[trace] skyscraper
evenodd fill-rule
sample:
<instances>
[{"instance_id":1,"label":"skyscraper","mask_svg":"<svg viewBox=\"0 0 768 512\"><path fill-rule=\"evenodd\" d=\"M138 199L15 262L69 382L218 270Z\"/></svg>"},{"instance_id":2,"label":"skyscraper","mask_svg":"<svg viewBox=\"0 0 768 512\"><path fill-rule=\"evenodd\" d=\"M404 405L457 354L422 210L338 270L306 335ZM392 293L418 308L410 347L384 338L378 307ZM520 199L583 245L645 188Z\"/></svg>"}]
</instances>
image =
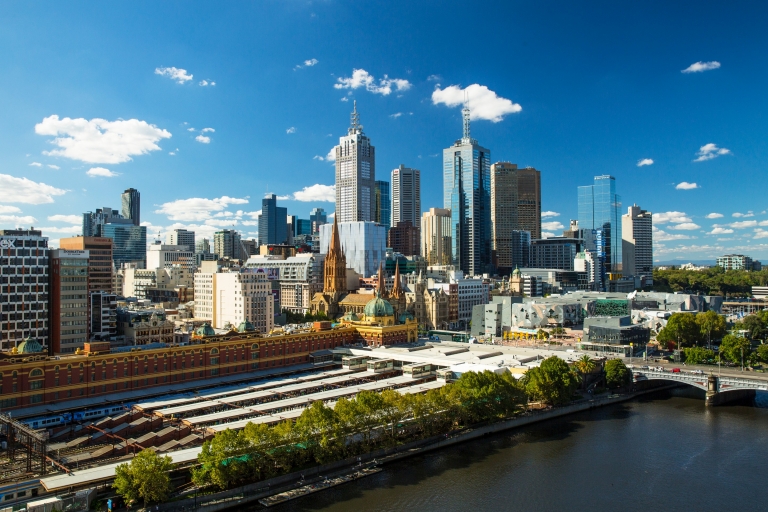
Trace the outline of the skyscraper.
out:
<instances>
[{"instance_id":1,"label":"skyscraper","mask_svg":"<svg viewBox=\"0 0 768 512\"><path fill-rule=\"evenodd\" d=\"M312 234L319 234L320 226L327 223L327 215L323 208L319 208L313 208L310 213L310 220L312 228Z\"/></svg>"},{"instance_id":2,"label":"skyscraper","mask_svg":"<svg viewBox=\"0 0 768 512\"><path fill-rule=\"evenodd\" d=\"M49 261L50 289L49 312L50 338L49 354L72 353L79 348L83 348L85 342L89 341L89 296L86 291L89 283L89 250L72 250L58 249L51 251Z\"/></svg>"},{"instance_id":3,"label":"skyscraper","mask_svg":"<svg viewBox=\"0 0 768 512\"><path fill-rule=\"evenodd\" d=\"M113 239L104 237L89 237L77 236L79 237L64 238L60 239L59 245L61 249L73 251L87 251L89 255L88 262L89 266L88 271L88 292L104 292L109 294L113 293L114 285L112 277L113 263Z\"/></svg>"},{"instance_id":4,"label":"skyscraper","mask_svg":"<svg viewBox=\"0 0 768 512\"><path fill-rule=\"evenodd\" d=\"M259 230L258 239L259 245L263 245L282 244L287 243L288 239L287 233L288 229L287 218L287 209L283 207L278 207L276 202L277 198L273 193L262 200L262 212L259 221Z\"/></svg>"},{"instance_id":5,"label":"skyscraper","mask_svg":"<svg viewBox=\"0 0 768 512\"><path fill-rule=\"evenodd\" d=\"M421 208L420 197L420 170L408 168L401 165L396 169L391 172L392 196L392 225L395 226L400 222L410 221L412 225L418 228L420 223Z\"/></svg>"},{"instance_id":6,"label":"skyscraper","mask_svg":"<svg viewBox=\"0 0 768 512\"><path fill-rule=\"evenodd\" d=\"M188 251L195 251L195 232L184 229L175 229L166 234L166 241L167 245L173 245L186 246Z\"/></svg>"},{"instance_id":7,"label":"skyscraper","mask_svg":"<svg viewBox=\"0 0 768 512\"><path fill-rule=\"evenodd\" d=\"M481 273L490 265L491 248L490 195L490 151L482 147L470 136L470 110L466 106L463 110L464 129L462 138L443 151L444 195L444 208L450 209L452 217L451 223L452 239L452 264L470 276Z\"/></svg>"},{"instance_id":8,"label":"skyscraper","mask_svg":"<svg viewBox=\"0 0 768 512\"><path fill-rule=\"evenodd\" d=\"M359 115L357 111L355 102L353 111L351 115L351 125L346 136L340 137L339 145L335 147L336 161L336 219L340 222L374 221L374 206L373 195L375 180L375 148L370 144L370 140L363 132L363 126L359 124Z\"/></svg>"},{"instance_id":9,"label":"skyscraper","mask_svg":"<svg viewBox=\"0 0 768 512\"><path fill-rule=\"evenodd\" d=\"M375 181L374 196L374 221L388 228L392 227L391 216L391 206L390 183L385 181L377 180Z\"/></svg>"},{"instance_id":10,"label":"skyscraper","mask_svg":"<svg viewBox=\"0 0 768 512\"><path fill-rule=\"evenodd\" d=\"M636 204L628 208L628 213L622 216L622 248L623 270L624 274L643 278L643 286L648 286L652 284L653 266L652 217L652 213L641 209Z\"/></svg>"},{"instance_id":11,"label":"skyscraper","mask_svg":"<svg viewBox=\"0 0 768 512\"><path fill-rule=\"evenodd\" d=\"M427 212L423 213L421 221L421 254L427 261L428 265L450 265L452 256L451 229L451 214L450 210L441 208L432 208Z\"/></svg>"},{"instance_id":12,"label":"skyscraper","mask_svg":"<svg viewBox=\"0 0 768 512\"><path fill-rule=\"evenodd\" d=\"M519 169L516 164L505 162L497 162L491 166L491 214L493 262L499 273L503 275L511 272L517 264L512 261L513 242L519 245L519 234L512 234L522 231L530 232L530 238L537 239L541 237L541 209L540 172L532 168Z\"/></svg>"},{"instance_id":13,"label":"skyscraper","mask_svg":"<svg viewBox=\"0 0 768 512\"><path fill-rule=\"evenodd\" d=\"M122 201L122 216L127 219L130 219L134 225L139 226L140 224L140 195L139 191L133 188L126 189L121 197Z\"/></svg>"},{"instance_id":14,"label":"skyscraper","mask_svg":"<svg viewBox=\"0 0 768 512\"><path fill-rule=\"evenodd\" d=\"M240 241L241 237L240 233L234 230L222 230L214 233L214 253L218 255L219 258L241 259L243 250L242 252Z\"/></svg>"},{"instance_id":15,"label":"skyscraper","mask_svg":"<svg viewBox=\"0 0 768 512\"><path fill-rule=\"evenodd\" d=\"M615 193L615 178L609 175L595 176L593 185L578 187L578 221L585 244L585 249L595 251L603 267L603 273L622 274L622 250L621 197ZM605 283L605 278L600 280Z\"/></svg>"}]
</instances>

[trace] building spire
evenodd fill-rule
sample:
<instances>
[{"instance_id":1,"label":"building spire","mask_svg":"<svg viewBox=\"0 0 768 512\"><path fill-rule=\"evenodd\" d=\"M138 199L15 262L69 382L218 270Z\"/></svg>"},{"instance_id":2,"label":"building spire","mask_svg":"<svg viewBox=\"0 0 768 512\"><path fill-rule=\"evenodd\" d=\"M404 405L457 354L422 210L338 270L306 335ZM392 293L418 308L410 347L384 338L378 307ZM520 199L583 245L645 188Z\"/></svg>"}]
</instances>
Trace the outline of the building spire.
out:
<instances>
[{"instance_id":1,"label":"building spire","mask_svg":"<svg viewBox=\"0 0 768 512\"><path fill-rule=\"evenodd\" d=\"M359 122L359 114L356 107L356 99L353 102L353 111L351 115L351 125L348 131L349 134L362 133L363 127Z\"/></svg>"},{"instance_id":2,"label":"building spire","mask_svg":"<svg viewBox=\"0 0 768 512\"><path fill-rule=\"evenodd\" d=\"M385 280L383 270L383 264L380 262L377 279L377 285L376 292L379 297L385 297L386 293Z\"/></svg>"},{"instance_id":3,"label":"building spire","mask_svg":"<svg viewBox=\"0 0 768 512\"><path fill-rule=\"evenodd\" d=\"M463 139L467 140L471 140L470 127L470 110L467 102L465 99L464 107L462 111L463 117Z\"/></svg>"},{"instance_id":4,"label":"building spire","mask_svg":"<svg viewBox=\"0 0 768 512\"><path fill-rule=\"evenodd\" d=\"M394 283L392 289L390 293L391 296L396 299L400 299L403 295L403 291L401 285L401 281L399 267L399 259L396 262L396 267L394 275Z\"/></svg>"}]
</instances>

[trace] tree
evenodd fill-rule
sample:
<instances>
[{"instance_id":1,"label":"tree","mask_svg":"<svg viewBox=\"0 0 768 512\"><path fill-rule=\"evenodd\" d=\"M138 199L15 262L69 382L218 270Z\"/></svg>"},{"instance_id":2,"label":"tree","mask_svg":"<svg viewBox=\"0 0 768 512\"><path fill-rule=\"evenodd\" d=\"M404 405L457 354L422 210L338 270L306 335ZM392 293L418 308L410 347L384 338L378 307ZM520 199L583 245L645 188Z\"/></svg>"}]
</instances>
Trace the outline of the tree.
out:
<instances>
[{"instance_id":1,"label":"tree","mask_svg":"<svg viewBox=\"0 0 768 512\"><path fill-rule=\"evenodd\" d=\"M115 480L112 486L127 504L142 499L145 508L149 502L163 502L172 488L169 474L173 467L171 457L158 455L154 450L145 449L140 452L129 462L118 465L115 469Z\"/></svg>"},{"instance_id":2,"label":"tree","mask_svg":"<svg viewBox=\"0 0 768 512\"><path fill-rule=\"evenodd\" d=\"M610 388L616 388L628 385L631 381L631 373L622 360L618 359L610 359L605 364L606 385Z\"/></svg>"},{"instance_id":3,"label":"tree","mask_svg":"<svg viewBox=\"0 0 768 512\"><path fill-rule=\"evenodd\" d=\"M741 364L742 356L746 362L750 354L751 346L750 342L745 338L729 334L724 337L720 345L720 353L721 357L734 363Z\"/></svg>"},{"instance_id":4,"label":"tree","mask_svg":"<svg viewBox=\"0 0 768 512\"><path fill-rule=\"evenodd\" d=\"M765 329L765 325L758 315L748 315L737 325L737 329L749 331L747 335L749 339L762 339Z\"/></svg>"},{"instance_id":5,"label":"tree","mask_svg":"<svg viewBox=\"0 0 768 512\"><path fill-rule=\"evenodd\" d=\"M579 378L570 368L566 362L555 355L544 360L539 367L534 367L527 371L522 380L526 393L534 399L553 405L564 404L569 402L579 382Z\"/></svg>"},{"instance_id":6,"label":"tree","mask_svg":"<svg viewBox=\"0 0 768 512\"><path fill-rule=\"evenodd\" d=\"M657 334L657 341L664 343L668 346L673 342L677 348L682 348L683 345L695 345L701 334L701 330L695 319L694 315L690 313L674 313L669 318L665 327Z\"/></svg>"},{"instance_id":7,"label":"tree","mask_svg":"<svg viewBox=\"0 0 768 512\"><path fill-rule=\"evenodd\" d=\"M768 345L764 344L762 344L757 347L755 353L759 361L764 362L768 362Z\"/></svg>"},{"instance_id":8,"label":"tree","mask_svg":"<svg viewBox=\"0 0 768 512\"><path fill-rule=\"evenodd\" d=\"M727 326L724 316L719 315L714 311L710 310L703 313L700 313L695 316L696 323L699 327L702 334L707 336L708 346L711 346L711 338L719 339L726 334Z\"/></svg>"},{"instance_id":9,"label":"tree","mask_svg":"<svg viewBox=\"0 0 768 512\"><path fill-rule=\"evenodd\" d=\"M586 376L594 371L596 366L592 359L587 355L585 354L577 360L573 365L577 372L581 375L582 381L582 387L586 386Z\"/></svg>"},{"instance_id":10,"label":"tree","mask_svg":"<svg viewBox=\"0 0 768 512\"><path fill-rule=\"evenodd\" d=\"M706 364L715 358L715 354L713 350L708 349L701 347L691 347L683 349L686 364Z\"/></svg>"},{"instance_id":11,"label":"tree","mask_svg":"<svg viewBox=\"0 0 768 512\"><path fill-rule=\"evenodd\" d=\"M204 443L198 458L201 465L193 474L193 479L197 485L214 485L222 489L226 489L236 483L248 478L248 457L242 457L251 451L251 446L246 436L238 431L226 429Z\"/></svg>"}]
</instances>

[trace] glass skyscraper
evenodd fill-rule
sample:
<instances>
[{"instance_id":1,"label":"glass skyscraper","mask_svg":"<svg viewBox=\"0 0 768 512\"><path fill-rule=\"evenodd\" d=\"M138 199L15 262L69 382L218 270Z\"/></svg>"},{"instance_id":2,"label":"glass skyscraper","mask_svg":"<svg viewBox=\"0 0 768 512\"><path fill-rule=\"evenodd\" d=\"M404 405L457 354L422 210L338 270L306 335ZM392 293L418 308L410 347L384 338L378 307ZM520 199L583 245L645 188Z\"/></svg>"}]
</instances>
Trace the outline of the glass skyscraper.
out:
<instances>
[{"instance_id":1,"label":"glass skyscraper","mask_svg":"<svg viewBox=\"0 0 768 512\"><path fill-rule=\"evenodd\" d=\"M391 227L391 206L390 183L382 180L375 181L374 196L374 221L384 226L388 229Z\"/></svg>"},{"instance_id":2,"label":"glass skyscraper","mask_svg":"<svg viewBox=\"0 0 768 512\"><path fill-rule=\"evenodd\" d=\"M146 238L146 226L140 226L108 223L103 225L99 236L113 239L113 260L116 268L121 268L123 263L135 262L139 262L139 268L144 268L146 261L146 251L147 247Z\"/></svg>"},{"instance_id":3,"label":"glass skyscraper","mask_svg":"<svg viewBox=\"0 0 768 512\"><path fill-rule=\"evenodd\" d=\"M615 178L609 175L595 176L593 185L578 187L578 222L583 234L586 249L594 250L603 262L604 273L622 274L622 238L621 197L616 194Z\"/></svg>"},{"instance_id":4,"label":"glass skyscraper","mask_svg":"<svg viewBox=\"0 0 768 512\"><path fill-rule=\"evenodd\" d=\"M272 194L262 200L262 212L259 221L259 226L258 241L259 245L265 245L282 244L287 243L288 239L287 208L277 206L277 200L276 195Z\"/></svg>"},{"instance_id":5,"label":"glass skyscraper","mask_svg":"<svg viewBox=\"0 0 768 512\"><path fill-rule=\"evenodd\" d=\"M477 141L470 136L470 110L465 107L463 111L464 125L463 137L455 142L453 146L443 150L444 194L444 208L451 210L452 264L468 275L482 274L491 263L491 233L490 174L491 158L490 151L480 146Z\"/></svg>"}]
</instances>

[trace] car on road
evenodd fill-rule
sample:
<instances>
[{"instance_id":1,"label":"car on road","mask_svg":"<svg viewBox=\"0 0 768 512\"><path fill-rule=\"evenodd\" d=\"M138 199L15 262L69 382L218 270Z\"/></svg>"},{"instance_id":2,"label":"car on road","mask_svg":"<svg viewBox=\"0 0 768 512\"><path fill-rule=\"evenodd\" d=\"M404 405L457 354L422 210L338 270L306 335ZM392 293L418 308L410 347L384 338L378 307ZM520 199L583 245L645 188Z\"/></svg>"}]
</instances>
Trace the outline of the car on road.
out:
<instances>
[{"instance_id":1,"label":"car on road","mask_svg":"<svg viewBox=\"0 0 768 512\"><path fill-rule=\"evenodd\" d=\"M672 368L672 373L681 373L681 369L679 368Z\"/></svg>"},{"instance_id":2,"label":"car on road","mask_svg":"<svg viewBox=\"0 0 768 512\"><path fill-rule=\"evenodd\" d=\"M692 370L688 373L699 375L704 375L705 372L701 370Z\"/></svg>"}]
</instances>

